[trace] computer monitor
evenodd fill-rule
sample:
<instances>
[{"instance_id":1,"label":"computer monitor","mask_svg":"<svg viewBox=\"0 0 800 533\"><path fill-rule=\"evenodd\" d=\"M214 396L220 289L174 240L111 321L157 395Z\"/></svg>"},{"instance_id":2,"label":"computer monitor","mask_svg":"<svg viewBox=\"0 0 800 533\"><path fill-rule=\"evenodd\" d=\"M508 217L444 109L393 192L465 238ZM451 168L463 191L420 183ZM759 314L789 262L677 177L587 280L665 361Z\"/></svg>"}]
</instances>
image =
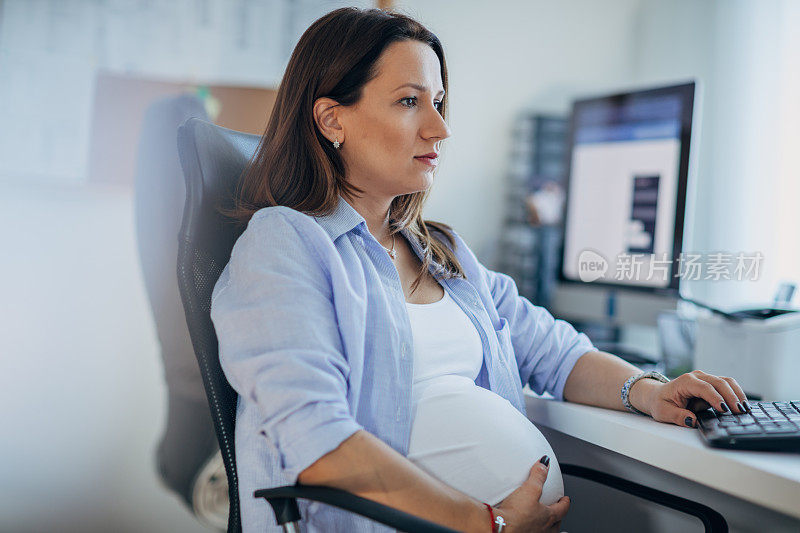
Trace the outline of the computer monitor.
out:
<instances>
[{"instance_id":1,"label":"computer monitor","mask_svg":"<svg viewBox=\"0 0 800 533\"><path fill-rule=\"evenodd\" d=\"M578 100L573 103L569 138L563 249L560 276L562 282L624 289L677 297L680 278L679 259L683 244L690 165L690 151L695 101L695 82Z\"/></svg>"}]
</instances>

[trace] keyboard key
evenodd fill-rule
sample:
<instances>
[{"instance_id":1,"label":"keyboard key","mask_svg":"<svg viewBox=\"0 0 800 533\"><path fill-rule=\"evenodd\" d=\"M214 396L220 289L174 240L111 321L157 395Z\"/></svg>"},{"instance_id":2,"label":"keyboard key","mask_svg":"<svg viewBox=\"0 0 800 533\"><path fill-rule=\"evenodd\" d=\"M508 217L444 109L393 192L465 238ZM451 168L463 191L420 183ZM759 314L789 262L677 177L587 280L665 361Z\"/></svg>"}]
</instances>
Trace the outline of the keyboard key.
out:
<instances>
[{"instance_id":1,"label":"keyboard key","mask_svg":"<svg viewBox=\"0 0 800 533\"><path fill-rule=\"evenodd\" d=\"M764 432L772 434L785 433L795 433L796 429L786 427L774 426L763 427Z\"/></svg>"},{"instance_id":2,"label":"keyboard key","mask_svg":"<svg viewBox=\"0 0 800 533\"><path fill-rule=\"evenodd\" d=\"M715 438L726 437L729 435L725 428L718 427L716 428L703 428L702 431L704 435L708 438Z\"/></svg>"},{"instance_id":3,"label":"keyboard key","mask_svg":"<svg viewBox=\"0 0 800 533\"><path fill-rule=\"evenodd\" d=\"M714 437L727 435L726 428L715 426L702 426L702 431L708 436Z\"/></svg>"},{"instance_id":4,"label":"keyboard key","mask_svg":"<svg viewBox=\"0 0 800 533\"><path fill-rule=\"evenodd\" d=\"M758 434L762 432L757 426L733 426L727 428L728 433L734 435L754 434Z\"/></svg>"},{"instance_id":5,"label":"keyboard key","mask_svg":"<svg viewBox=\"0 0 800 533\"><path fill-rule=\"evenodd\" d=\"M751 432L759 433L762 432L761 428L759 425L755 424L747 424L749 425L745 425L741 426L742 428Z\"/></svg>"}]
</instances>

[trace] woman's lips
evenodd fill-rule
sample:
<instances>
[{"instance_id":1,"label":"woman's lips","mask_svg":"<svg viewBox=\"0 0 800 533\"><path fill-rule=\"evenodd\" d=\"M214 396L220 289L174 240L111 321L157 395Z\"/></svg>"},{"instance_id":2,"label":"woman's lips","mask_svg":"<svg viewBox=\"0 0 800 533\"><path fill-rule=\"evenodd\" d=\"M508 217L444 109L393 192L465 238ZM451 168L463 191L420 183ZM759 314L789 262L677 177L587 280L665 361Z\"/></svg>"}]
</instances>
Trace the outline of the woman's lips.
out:
<instances>
[{"instance_id":1,"label":"woman's lips","mask_svg":"<svg viewBox=\"0 0 800 533\"><path fill-rule=\"evenodd\" d=\"M415 159L421 162L426 165L433 167L437 166L438 164L438 157L429 157L424 156L420 157L415 157Z\"/></svg>"}]
</instances>

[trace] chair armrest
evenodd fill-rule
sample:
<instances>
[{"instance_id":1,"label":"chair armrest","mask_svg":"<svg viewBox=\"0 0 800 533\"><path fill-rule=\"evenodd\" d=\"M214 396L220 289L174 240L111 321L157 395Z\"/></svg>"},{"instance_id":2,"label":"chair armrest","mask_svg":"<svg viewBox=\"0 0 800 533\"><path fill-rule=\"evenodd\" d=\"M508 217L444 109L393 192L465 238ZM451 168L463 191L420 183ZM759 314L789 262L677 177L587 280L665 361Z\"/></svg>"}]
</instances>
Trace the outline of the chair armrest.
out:
<instances>
[{"instance_id":1,"label":"chair armrest","mask_svg":"<svg viewBox=\"0 0 800 533\"><path fill-rule=\"evenodd\" d=\"M728 524L722 515L708 506L655 489L590 468L571 464L559 463L562 474L590 480L664 506L696 517L701 520L707 533L728 533Z\"/></svg>"},{"instance_id":2,"label":"chair armrest","mask_svg":"<svg viewBox=\"0 0 800 533\"><path fill-rule=\"evenodd\" d=\"M322 486L302 485L256 490L254 496L258 498L265 498L272 506L278 525L299 521L301 517L295 499L301 498L331 505L353 512L399 530L424 533L457 533L456 531L382 504L352 494L346 491ZM559 463L562 474L590 480L697 518L702 522L707 533L728 533L728 524L722 515L708 506L593 469L571 464Z\"/></svg>"},{"instance_id":3,"label":"chair armrest","mask_svg":"<svg viewBox=\"0 0 800 533\"><path fill-rule=\"evenodd\" d=\"M316 501L344 509L402 531L425 533L458 533L457 531L371 500L360 497L346 491L323 486L299 485L274 488L257 490L253 495L257 498L265 498L273 508L278 526L301 520L299 509L296 502L297 498Z\"/></svg>"}]
</instances>

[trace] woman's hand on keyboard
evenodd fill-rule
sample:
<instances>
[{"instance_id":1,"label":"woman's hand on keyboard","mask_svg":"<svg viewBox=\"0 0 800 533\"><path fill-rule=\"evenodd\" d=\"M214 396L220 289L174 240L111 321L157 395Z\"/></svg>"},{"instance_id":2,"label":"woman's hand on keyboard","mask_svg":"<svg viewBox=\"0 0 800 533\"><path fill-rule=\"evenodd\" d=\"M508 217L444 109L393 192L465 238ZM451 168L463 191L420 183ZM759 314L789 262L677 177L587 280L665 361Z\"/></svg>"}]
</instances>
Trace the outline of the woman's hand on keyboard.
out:
<instances>
[{"instance_id":1,"label":"woman's hand on keyboard","mask_svg":"<svg viewBox=\"0 0 800 533\"><path fill-rule=\"evenodd\" d=\"M696 420L696 413L691 410L690 399L699 398L703 400L720 413L728 413L739 414L746 412L750 409L745 393L734 378L715 376L698 370L681 375L667 383L660 383L649 380L642 380L635 385L647 381L646 402L648 406L650 415L657 421L692 427L697 427Z\"/></svg>"},{"instance_id":2,"label":"woman's hand on keyboard","mask_svg":"<svg viewBox=\"0 0 800 533\"><path fill-rule=\"evenodd\" d=\"M561 521L568 512L570 505L570 500L566 495L552 505L546 506L539 502L548 472L548 465L542 462L545 456L533 466L526 481L517 489L496 506L496 514L502 516L507 524L502 533L554 532L559 533ZM545 462L549 464L549 457Z\"/></svg>"}]
</instances>

